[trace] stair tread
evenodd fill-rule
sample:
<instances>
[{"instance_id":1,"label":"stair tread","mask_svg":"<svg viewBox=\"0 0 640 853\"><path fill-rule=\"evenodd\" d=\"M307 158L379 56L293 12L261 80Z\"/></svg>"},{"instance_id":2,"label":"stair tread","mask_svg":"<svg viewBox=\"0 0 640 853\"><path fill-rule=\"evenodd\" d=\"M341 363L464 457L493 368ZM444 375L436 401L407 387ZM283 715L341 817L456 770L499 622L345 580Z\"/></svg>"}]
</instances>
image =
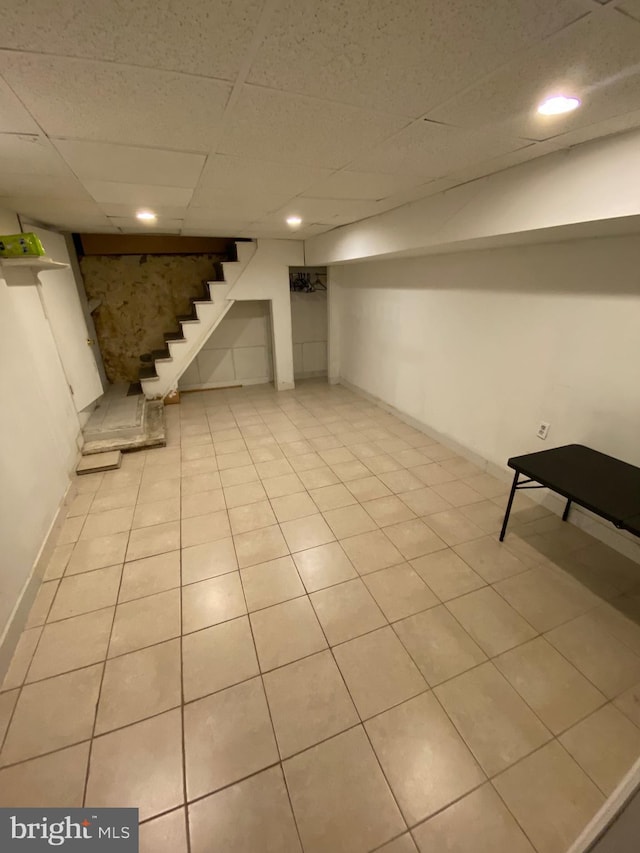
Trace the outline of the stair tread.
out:
<instances>
[{"instance_id":1,"label":"stair tread","mask_svg":"<svg viewBox=\"0 0 640 853\"><path fill-rule=\"evenodd\" d=\"M140 380L150 379L154 379L158 378L156 371L154 366L145 366L139 368L139 372L138 375Z\"/></svg>"},{"instance_id":2,"label":"stair tread","mask_svg":"<svg viewBox=\"0 0 640 853\"><path fill-rule=\"evenodd\" d=\"M171 359L172 357L168 347L167 348L154 350L151 353L153 360L160 360Z\"/></svg>"}]
</instances>

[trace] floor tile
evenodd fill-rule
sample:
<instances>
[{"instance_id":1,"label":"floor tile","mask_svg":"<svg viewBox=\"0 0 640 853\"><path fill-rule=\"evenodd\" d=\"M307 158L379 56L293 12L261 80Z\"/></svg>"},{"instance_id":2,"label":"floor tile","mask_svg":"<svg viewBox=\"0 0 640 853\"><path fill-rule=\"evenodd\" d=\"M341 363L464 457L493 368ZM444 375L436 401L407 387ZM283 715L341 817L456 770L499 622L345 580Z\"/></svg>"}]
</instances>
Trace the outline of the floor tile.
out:
<instances>
[{"instance_id":1,"label":"floor tile","mask_svg":"<svg viewBox=\"0 0 640 853\"><path fill-rule=\"evenodd\" d=\"M455 507L460 507L483 501L483 496L472 488L459 480L450 482L435 484L433 487L434 491Z\"/></svg>"},{"instance_id":2,"label":"floor tile","mask_svg":"<svg viewBox=\"0 0 640 853\"><path fill-rule=\"evenodd\" d=\"M182 700L181 681L180 640L176 639L110 660L106 664L96 720L96 734L100 734L158 714L180 705Z\"/></svg>"},{"instance_id":3,"label":"floor tile","mask_svg":"<svg viewBox=\"0 0 640 853\"><path fill-rule=\"evenodd\" d=\"M233 539L229 537L212 542L207 542L199 545L183 548L181 552L182 570L182 584L189 584L235 571L238 567Z\"/></svg>"},{"instance_id":4,"label":"floor tile","mask_svg":"<svg viewBox=\"0 0 640 853\"><path fill-rule=\"evenodd\" d=\"M422 694L366 722L365 727L382 767L407 823L411 825L426 818L485 781L485 776L460 736L432 694Z\"/></svg>"},{"instance_id":5,"label":"floor tile","mask_svg":"<svg viewBox=\"0 0 640 853\"><path fill-rule=\"evenodd\" d=\"M40 809L45 808L78 808L82 806L89 753L89 741L9 767L0 770L0 800L4 808L27 807Z\"/></svg>"},{"instance_id":6,"label":"floor tile","mask_svg":"<svg viewBox=\"0 0 640 853\"><path fill-rule=\"evenodd\" d=\"M617 708L610 704L596 711L560 736L559 741L606 796L610 796L640 754L640 730Z\"/></svg>"},{"instance_id":7,"label":"floor tile","mask_svg":"<svg viewBox=\"0 0 640 853\"><path fill-rule=\"evenodd\" d=\"M359 718L332 656L329 652L322 652L268 673L264 677L264 684L281 756L285 758L359 723Z\"/></svg>"},{"instance_id":8,"label":"floor tile","mask_svg":"<svg viewBox=\"0 0 640 853\"><path fill-rule=\"evenodd\" d=\"M212 792L252 774L278 761L278 753L261 678L255 678L186 705L184 711L185 751L187 794L188 799L194 799Z\"/></svg>"},{"instance_id":9,"label":"floor tile","mask_svg":"<svg viewBox=\"0 0 640 853\"><path fill-rule=\"evenodd\" d=\"M460 508L461 513L472 522L486 532L495 536L501 529L503 521L504 512L503 508L497 506L490 500L483 500L483 501L467 505Z\"/></svg>"},{"instance_id":10,"label":"floor tile","mask_svg":"<svg viewBox=\"0 0 640 853\"><path fill-rule=\"evenodd\" d=\"M139 827L139 853L188 853L186 826L186 817L184 809L178 809L146 822Z\"/></svg>"},{"instance_id":11,"label":"floor tile","mask_svg":"<svg viewBox=\"0 0 640 853\"><path fill-rule=\"evenodd\" d=\"M431 529L436 532L447 545L452 546L480 538L485 535L483 530L472 522L459 510L451 509L428 515L425 520Z\"/></svg>"},{"instance_id":12,"label":"floor tile","mask_svg":"<svg viewBox=\"0 0 640 853\"><path fill-rule=\"evenodd\" d=\"M564 853L603 803L604 798L597 788L557 741L553 741L497 777L493 783L502 798L539 853Z\"/></svg>"},{"instance_id":13,"label":"floor tile","mask_svg":"<svg viewBox=\"0 0 640 853\"><path fill-rule=\"evenodd\" d=\"M96 494L92 503L92 512L101 512L122 507L131 506L135 506L138 496L138 486L131 486L126 488L109 491L101 491Z\"/></svg>"},{"instance_id":14,"label":"floor tile","mask_svg":"<svg viewBox=\"0 0 640 853\"><path fill-rule=\"evenodd\" d=\"M282 523L281 529L289 549L292 553L328 543L336 538L320 513L299 519Z\"/></svg>"},{"instance_id":15,"label":"floor tile","mask_svg":"<svg viewBox=\"0 0 640 853\"><path fill-rule=\"evenodd\" d=\"M38 647L33 657L26 681L31 682L89 665L105 659L113 620L114 608L110 607L102 610L78 616L58 622L48 624L43 630Z\"/></svg>"},{"instance_id":16,"label":"floor tile","mask_svg":"<svg viewBox=\"0 0 640 853\"><path fill-rule=\"evenodd\" d=\"M109 658L122 654L179 636L180 632L180 590L172 589L161 593L119 604L116 610L109 649Z\"/></svg>"},{"instance_id":17,"label":"floor tile","mask_svg":"<svg viewBox=\"0 0 640 853\"><path fill-rule=\"evenodd\" d=\"M43 625L46 621L51 607L60 583L58 580L43 582L38 589L25 624L25 628L28 629Z\"/></svg>"},{"instance_id":18,"label":"floor tile","mask_svg":"<svg viewBox=\"0 0 640 853\"><path fill-rule=\"evenodd\" d=\"M530 569L524 573L497 583L495 588L525 619L539 631L546 631L581 615L597 606L600 600L588 590L563 573L544 567Z\"/></svg>"},{"instance_id":19,"label":"floor tile","mask_svg":"<svg viewBox=\"0 0 640 853\"><path fill-rule=\"evenodd\" d=\"M127 548L126 560L130 561L153 555L175 550L180 547L180 523L176 521L138 529L131 531Z\"/></svg>"},{"instance_id":20,"label":"floor tile","mask_svg":"<svg viewBox=\"0 0 640 853\"><path fill-rule=\"evenodd\" d=\"M404 469L399 469L386 472L380 472L376 474L382 482L388 487L390 491L396 494L403 493L413 490L419 489L423 489L424 483L410 472Z\"/></svg>"},{"instance_id":21,"label":"floor tile","mask_svg":"<svg viewBox=\"0 0 640 853\"><path fill-rule=\"evenodd\" d=\"M241 570L241 578L249 612L271 606L305 594L305 589L301 581L291 556L286 556Z\"/></svg>"},{"instance_id":22,"label":"floor tile","mask_svg":"<svg viewBox=\"0 0 640 853\"><path fill-rule=\"evenodd\" d=\"M348 490L355 496L358 501L363 502L385 497L392 495L391 490L376 476L368 476L348 483Z\"/></svg>"},{"instance_id":23,"label":"floor tile","mask_svg":"<svg viewBox=\"0 0 640 853\"><path fill-rule=\"evenodd\" d=\"M331 469L327 466L324 466L306 471L300 471L298 475L300 480L307 489L311 490L340 483L339 479Z\"/></svg>"},{"instance_id":24,"label":"floor tile","mask_svg":"<svg viewBox=\"0 0 640 853\"><path fill-rule=\"evenodd\" d=\"M81 531L85 523L86 516L79 516L66 518L62 524L55 544L59 546L76 542L79 539Z\"/></svg>"},{"instance_id":25,"label":"floor tile","mask_svg":"<svg viewBox=\"0 0 640 853\"><path fill-rule=\"evenodd\" d=\"M390 472L402 469L402 465L394 459L389 454L380 454L372 457L368 455L367 460L367 466L371 472L379 476L384 473Z\"/></svg>"},{"instance_id":26,"label":"floor tile","mask_svg":"<svg viewBox=\"0 0 640 853\"><path fill-rule=\"evenodd\" d=\"M625 691L616 698L614 702L615 706L621 710L626 716L640 728L640 684L637 684Z\"/></svg>"},{"instance_id":27,"label":"floor tile","mask_svg":"<svg viewBox=\"0 0 640 853\"><path fill-rule=\"evenodd\" d=\"M136 506L131 527L135 528L146 527L177 520L180 518L180 500L177 495L176 497L150 503L143 503Z\"/></svg>"},{"instance_id":28,"label":"floor tile","mask_svg":"<svg viewBox=\"0 0 640 853\"><path fill-rule=\"evenodd\" d=\"M422 486L424 487L398 493L398 497L411 511L420 516L425 516L450 509L452 505L431 488Z\"/></svg>"},{"instance_id":29,"label":"floor tile","mask_svg":"<svg viewBox=\"0 0 640 853\"><path fill-rule=\"evenodd\" d=\"M0 744L2 743L10 722L13 711L19 695L19 689L14 690L0 694Z\"/></svg>"},{"instance_id":30,"label":"floor tile","mask_svg":"<svg viewBox=\"0 0 640 853\"><path fill-rule=\"evenodd\" d=\"M356 460L339 463L334 464L330 466L334 472L342 482L347 482L369 476L371 472L364 464Z\"/></svg>"},{"instance_id":31,"label":"floor tile","mask_svg":"<svg viewBox=\"0 0 640 853\"><path fill-rule=\"evenodd\" d=\"M91 611L114 605L117 599L122 566L114 566L88 573L62 578L48 616L49 622L74 616Z\"/></svg>"},{"instance_id":32,"label":"floor tile","mask_svg":"<svg viewBox=\"0 0 640 853\"><path fill-rule=\"evenodd\" d=\"M251 531L261 528L276 524L277 520L272 509L269 501L265 500L233 508L229 510L229 519L231 527L231 531L234 535Z\"/></svg>"},{"instance_id":33,"label":"floor tile","mask_svg":"<svg viewBox=\"0 0 640 853\"><path fill-rule=\"evenodd\" d=\"M78 494L72 499L67 508L66 514L68 518L87 515L90 511L91 505L95 497L93 493L86 493L84 494Z\"/></svg>"},{"instance_id":34,"label":"floor tile","mask_svg":"<svg viewBox=\"0 0 640 853\"><path fill-rule=\"evenodd\" d=\"M267 461L256 462L256 469L260 478L265 479L289 474L294 472L291 463L283 456L279 450L261 448L262 451L267 450L270 456L276 454L276 458L271 459ZM251 450L251 455L255 458L256 452Z\"/></svg>"},{"instance_id":35,"label":"floor tile","mask_svg":"<svg viewBox=\"0 0 640 853\"><path fill-rule=\"evenodd\" d=\"M259 669L249 621L246 615L184 636L182 644L184 700L188 702L258 675Z\"/></svg>"},{"instance_id":36,"label":"floor tile","mask_svg":"<svg viewBox=\"0 0 640 853\"><path fill-rule=\"evenodd\" d=\"M438 606L395 623L394 628L397 635L411 656L430 686L434 686L467 670L485 661L486 655L464 630L444 606Z\"/></svg>"},{"instance_id":37,"label":"floor tile","mask_svg":"<svg viewBox=\"0 0 640 853\"><path fill-rule=\"evenodd\" d=\"M181 525L181 540L182 547L188 547L216 541L231 536L231 530L226 509L204 515L183 519Z\"/></svg>"},{"instance_id":38,"label":"floor tile","mask_svg":"<svg viewBox=\"0 0 640 853\"><path fill-rule=\"evenodd\" d=\"M310 495L318 509L322 512L356 504L357 500L344 484L339 483L318 488L311 489Z\"/></svg>"},{"instance_id":39,"label":"floor tile","mask_svg":"<svg viewBox=\"0 0 640 853\"><path fill-rule=\"evenodd\" d=\"M440 603L416 572L407 563L366 575L363 581L389 621L394 621L434 606Z\"/></svg>"},{"instance_id":40,"label":"floor tile","mask_svg":"<svg viewBox=\"0 0 640 853\"><path fill-rule=\"evenodd\" d=\"M362 728L357 728L339 735L284 762L284 772L305 853L362 853L382 844L407 829Z\"/></svg>"},{"instance_id":41,"label":"floor tile","mask_svg":"<svg viewBox=\"0 0 640 853\"><path fill-rule=\"evenodd\" d=\"M238 571L226 574L183 587L182 594L182 629L185 634L225 621L236 618L246 613L246 606L240 578Z\"/></svg>"},{"instance_id":42,"label":"floor tile","mask_svg":"<svg viewBox=\"0 0 640 853\"><path fill-rule=\"evenodd\" d=\"M367 501L362 506L374 520L378 526L383 527L412 519L416 517L411 509L396 496L392 495Z\"/></svg>"},{"instance_id":43,"label":"floor tile","mask_svg":"<svg viewBox=\"0 0 640 853\"><path fill-rule=\"evenodd\" d=\"M218 479L219 484L225 489L240 485L259 482L260 478L255 466L253 464L225 470L220 472ZM215 488L213 485L211 488Z\"/></svg>"},{"instance_id":44,"label":"floor tile","mask_svg":"<svg viewBox=\"0 0 640 853\"><path fill-rule=\"evenodd\" d=\"M495 583L504 579L527 571L528 566L504 548L500 542L494 537L485 537L455 546L453 550L488 583Z\"/></svg>"},{"instance_id":45,"label":"floor tile","mask_svg":"<svg viewBox=\"0 0 640 853\"><path fill-rule=\"evenodd\" d=\"M193 496L197 494L207 493L213 490L218 490L222 488L222 474L217 472L210 472L208 473L194 475L181 478L180 485L180 492L183 498L186 496ZM229 474L232 472L221 472Z\"/></svg>"},{"instance_id":46,"label":"floor tile","mask_svg":"<svg viewBox=\"0 0 640 853\"><path fill-rule=\"evenodd\" d=\"M305 487L297 474L287 474L263 480L263 486L269 498L275 498L305 491Z\"/></svg>"},{"instance_id":47,"label":"floor tile","mask_svg":"<svg viewBox=\"0 0 640 853\"><path fill-rule=\"evenodd\" d=\"M345 447L335 447L331 449L325 449L320 447L321 443L327 443L327 439L318 439L314 444L317 448L321 457L326 464L330 466L340 463L353 461L357 458ZM331 440L334 442L337 440L333 439Z\"/></svg>"},{"instance_id":48,"label":"floor tile","mask_svg":"<svg viewBox=\"0 0 640 853\"><path fill-rule=\"evenodd\" d=\"M128 539L128 533L118 533L111 536L102 537L77 543L70 558L65 574L75 574L119 564L124 562Z\"/></svg>"},{"instance_id":49,"label":"floor tile","mask_svg":"<svg viewBox=\"0 0 640 853\"><path fill-rule=\"evenodd\" d=\"M218 467L220 471L245 466L251 464L252 460L247 450L234 452L226 453L221 456L217 456Z\"/></svg>"},{"instance_id":50,"label":"floor tile","mask_svg":"<svg viewBox=\"0 0 640 853\"><path fill-rule=\"evenodd\" d=\"M307 493L297 493L295 494L271 499L271 505L278 522L284 522L315 514L318 509Z\"/></svg>"},{"instance_id":51,"label":"floor tile","mask_svg":"<svg viewBox=\"0 0 640 853\"><path fill-rule=\"evenodd\" d=\"M402 554L405 559L413 559L447 547L445 542L420 519L416 519L385 527L385 533Z\"/></svg>"},{"instance_id":52,"label":"floor tile","mask_svg":"<svg viewBox=\"0 0 640 853\"><path fill-rule=\"evenodd\" d=\"M432 462L417 466L412 466L412 472L423 484L432 487L444 483L450 482L457 479L457 476L436 462Z\"/></svg>"},{"instance_id":53,"label":"floor tile","mask_svg":"<svg viewBox=\"0 0 640 853\"><path fill-rule=\"evenodd\" d=\"M191 853L211 853L211 839L215 838L220 850L236 853L254 853L259 850L267 850L279 853L302 853L287 792L280 767L273 767L191 805L189 811Z\"/></svg>"},{"instance_id":54,"label":"floor tile","mask_svg":"<svg viewBox=\"0 0 640 853\"><path fill-rule=\"evenodd\" d=\"M279 526L275 525L246 533L233 536L239 568L244 568L288 555L289 549Z\"/></svg>"},{"instance_id":55,"label":"floor tile","mask_svg":"<svg viewBox=\"0 0 640 853\"><path fill-rule=\"evenodd\" d=\"M535 712L545 725L556 735L586 716L606 702L605 697L544 639L540 637L507 652L494 659L494 663Z\"/></svg>"},{"instance_id":56,"label":"floor tile","mask_svg":"<svg viewBox=\"0 0 640 853\"><path fill-rule=\"evenodd\" d=\"M85 540L101 537L124 531L128 531L132 523L134 511L133 507L127 507L97 513L87 516L79 538Z\"/></svg>"},{"instance_id":57,"label":"floor tile","mask_svg":"<svg viewBox=\"0 0 640 853\"><path fill-rule=\"evenodd\" d=\"M415 559L410 561L411 565L438 597L443 601L458 597L481 587L485 585L485 581L463 560L452 549L448 548Z\"/></svg>"},{"instance_id":58,"label":"floor tile","mask_svg":"<svg viewBox=\"0 0 640 853\"><path fill-rule=\"evenodd\" d=\"M62 578L74 548L74 543L65 545L54 548L45 570L43 577L43 581L48 581L53 579Z\"/></svg>"},{"instance_id":59,"label":"floor tile","mask_svg":"<svg viewBox=\"0 0 640 853\"><path fill-rule=\"evenodd\" d=\"M182 758L182 727L180 710L176 709L116 731L101 736L93 740L86 798L95 807L137 807L142 820L181 805L183 801Z\"/></svg>"},{"instance_id":60,"label":"floor tile","mask_svg":"<svg viewBox=\"0 0 640 853\"><path fill-rule=\"evenodd\" d=\"M409 833L405 833L405 834L377 849L377 853L418 853L418 849L416 846Z\"/></svg>"},{"instance_id":61,"label":"floor tile","mask_svg":"<svg viewBox=\"0 0 640 853\"><path fill-rule=\"evenodd\" d=\"M79 670L25 686L19 697L0 757L0 765L12 764L83 741L91 737L103 666L96 665L85 669Z\"/></svg>"},{"instance_id":62,"label":"floor tile","mask_svg":"<svg viewBox=\"0 0 640 853\"><path fill-rule=\"evenodd\" d=\"M391 628L383 628L376 631L357 638L334 648L334 655L361 717L365 719L381 712L426 690L427 685L417 668Z\"/></svg>"},{"instance_id":63,"label":"floor tile","mask_svg":"<svg viewBox=\"0 0 640 853\"><path fill-rule=\"evenodd\" d=\"M308 593L357 577L356 571L338 542L332 542L327 544L295 553L293 559Z\"/></svg>"},{"instance_id":64,"label":"floor tile","mask_svg":"<svg viewBox=\"0 0 640 853\"><path fill-rule=\"evenodd\" d=\"M260 482L250 482L244 484L229 486L223 489L225 499L227 506L230 510L234 508L266 501L267 496L265 490Z\"/></svg>"},{"instance_id":65,"label":"floor tile","mask_svg":"<svg viewBox=\"0 0 640 853\"><path fill-rule=\"evenodd\" d=\"M551 734L490 661L435 688L434 692L480 764L489 776L493 776L533 751L550 739Z\"/></svg>"},{"instance_id":66,"label":"floor tile","mask_svg":"<svg viewBox=\"0 0 640 853\"><path fill-rule=\"evenodd\" d=\"M448 609L484 651L491 657L533 638L537 632L490 587L486 587L447 602Z\"/></svg>"},{"instance_id":67,"label":"floor tile","mask_svg":"<svg viewBox=\"0 0 640 853\"><path fill-rule=\"evenodd\" d=\"M510 853L535 853L534 849L491 785L486 784L466 796L426 822L413 829L413 835L421 853L432 853L432 851L447 851L447 853L498 853L502 851Z\"/></svg>"},{"instance_id":68,"label":"floor tile","mask_svg":"<svg viewBox=\"0 0 640 853\"><path fill-rule=\"evenodd\" d=\"M43 628L37 627L32 629L28 629L22 632L16 646L2 683L2 691L21 686L24 681L37 645L39 641Z\"/></svg>"},{"instance_id":69,"label":"floor tile","mask_svg":"<svg viewBox=\"0 0 640 853\"><path fill-rule=\"evenodd\" d=\"M251 614L250 618L261 669L264 672L291 662L326 648L327 644L310 602L305 596Z\"/></svg>"},{"instance_id":70,"label":"floor tile","mask_svg":"<svg viewBox=\"0 0 640 853\"><path fill-rule=\"evenodd\" d=\"M603 693L611 700L640 680L640 658L616 638L600 626L591 614L587 614L550 631L546 636L547 640Z\"/></svg>"},{"instance_id":71,"label":"floor tile","mask_svg":"<svg viewBox=\"0 0 640 853\"><path fill-rule=\"evenodd\" d=\"M185 486L185 484L190 478L177 478L142 484L139 490L137 500L138 504L149 503L154 503L159 501L178 497Z\"/></svg>"},{"instance_id":72,"label":"floor tile","mask_svg":"<svg viewBox=\"0 0 640 853\"><path fill-rule=\"evenodd\" d=\"M340 544L359 574L365 574L400 563L404 561L403 555L382 531L372 531L342 540Z\"/></svg>"},{"instance_id":73,"label":"floor tile","mask_svg":"<svg viewBox=\"0 0 640 853\"><path fill-rule=\"evenodd\" d=\"M222 489L211 490L189 495L183 495L181 505L181 517L184 519L219 511L226 508L224 493Z\"/></svg>"},{"instance_id":74,"label":"floor tile","mask_svg":"<svg viewBox=\"0 0 640 853\"><path fill-rule=\"evenodd\" d=\"M386 625L387 620L362 581L358 578L311 593L310 598L329 643L335 645Z\"/></svg>"},{"instance_id":75,"label":"floor tile","mask_svg":"<svg viewBox=\"0 0 640 853\"><path fill-rule=\"evenodd\" d=\"M324 512L323 515L337 539L341 539L377 529L377 524L360 505L353 505Z\"/></svg>"},{"instance_id":76,"label":"floor tile","mask_svg":"<svg viewBox=\"0 0 640 853\"><path fill-rule=\"evenodd\" d=\"M128 601L180 586L180 551L173 551L135 561L125 563L122 575L119 596L119 602Z\"/></svg>"}]
</instances>

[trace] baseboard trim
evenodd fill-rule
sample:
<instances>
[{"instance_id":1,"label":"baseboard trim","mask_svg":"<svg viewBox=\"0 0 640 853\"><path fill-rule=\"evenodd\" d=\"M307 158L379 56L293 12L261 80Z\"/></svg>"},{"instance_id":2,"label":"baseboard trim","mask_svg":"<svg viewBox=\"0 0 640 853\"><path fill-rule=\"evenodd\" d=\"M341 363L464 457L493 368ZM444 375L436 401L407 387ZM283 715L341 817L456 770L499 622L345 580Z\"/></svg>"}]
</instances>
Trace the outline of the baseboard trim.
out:
<instances>
[{"instance_id":1,"label":"baseboard trim","mask_svg":"<svg viewBox=\"0 0 640 853\"><path fill-rule=\"evenodd\" d=\"M0 685L1 685L12 659L18 642L27 622L28 616L38 591L54 549L63 523L66 517L66 509L74 493L73 485L70 480L67 489L56 512L26 581L0 638Z\"/></svg>"},{"instance_id":2,"label":"baseboard trim","mask_svg":"<svg viewBox=\"0 0 640 853\"><path fill-rule=\"evenodd\" d=\"M453 439L361 388L343 377L339 377L336 382L361 396L405 423L441 443L478 466L482 470L498 479L510 484L513 478L513 471L505 465L500 465L487 459ZM630 534L620 531L599 517L580 507L573 505L571 511L569 522L635 562L640 563L640 546ZM528 491L527 496L559 516L563 513L565 501L554 493L542 489Z\"/></svg>"}]
</instances>

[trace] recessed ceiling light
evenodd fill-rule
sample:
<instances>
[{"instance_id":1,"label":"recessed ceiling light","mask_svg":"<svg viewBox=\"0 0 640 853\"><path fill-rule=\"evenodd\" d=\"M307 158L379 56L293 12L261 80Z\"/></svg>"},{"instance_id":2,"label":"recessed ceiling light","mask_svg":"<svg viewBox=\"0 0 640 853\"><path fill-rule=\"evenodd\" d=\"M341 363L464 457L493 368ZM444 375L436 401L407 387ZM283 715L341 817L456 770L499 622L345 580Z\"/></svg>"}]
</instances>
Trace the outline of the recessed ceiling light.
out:
<instances>
[{"instance_id":1,"label":"recessed ceiling light","mask_svg":"<svg viewBox=\"0 0 640 853\"><path fill-rule=\"evenodd\" d=\"M571 96L558 95L547 98L538 106L538 113L545 115L558 115L572 111L579 107L581 103L578 98Z\"/></svg>"},{"instance_id":2,"label":"recessed ceiling light","mask_svg":"<svg viewBox=\"0 0 640 853\"><path fill-rule=\"evenodd\" d=\"M302 221L301 217L295 215L287 217L286 222L289 226L294 227L301 225Z\"/></svg>"},{"instance_id":3,"label":"recessed ceiling light","mask_svg":"<svg viewBox=\"0 0 640 853\"><path fill-rule=\"evenodd\" d=\"M144 222L155 222L157 218L156 214L151 211L145 210L141 210L136 213L136 218Z\"/></svg>"}]
</instances>

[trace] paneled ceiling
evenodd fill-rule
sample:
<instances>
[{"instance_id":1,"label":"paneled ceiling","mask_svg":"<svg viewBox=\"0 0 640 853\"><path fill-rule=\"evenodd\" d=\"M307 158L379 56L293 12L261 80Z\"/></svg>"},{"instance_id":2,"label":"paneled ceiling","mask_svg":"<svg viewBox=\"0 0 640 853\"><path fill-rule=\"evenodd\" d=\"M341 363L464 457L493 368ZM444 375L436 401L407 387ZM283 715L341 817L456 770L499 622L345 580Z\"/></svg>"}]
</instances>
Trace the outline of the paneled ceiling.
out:
<instances>
[{"instance_id":1,"label":"paneled ceiling","mask_svg":"<svg viewBox=\"0 0 640 853\"><path fill-rule=\"evenodd\" d=\"M50 226L87 232L155 232L199 235L303 238L370 216L553 151L640 125L640 0L253 0L4 0L0 28L0 205ZM583 107L565 116L541 117L534 108L545 97L558 92L580 96ZM156 225L142 225L134 216L141 207L158 213ZM291 214L302 216L303 225L294 231L284 221Z\"/></svg>"}]
</instances>

